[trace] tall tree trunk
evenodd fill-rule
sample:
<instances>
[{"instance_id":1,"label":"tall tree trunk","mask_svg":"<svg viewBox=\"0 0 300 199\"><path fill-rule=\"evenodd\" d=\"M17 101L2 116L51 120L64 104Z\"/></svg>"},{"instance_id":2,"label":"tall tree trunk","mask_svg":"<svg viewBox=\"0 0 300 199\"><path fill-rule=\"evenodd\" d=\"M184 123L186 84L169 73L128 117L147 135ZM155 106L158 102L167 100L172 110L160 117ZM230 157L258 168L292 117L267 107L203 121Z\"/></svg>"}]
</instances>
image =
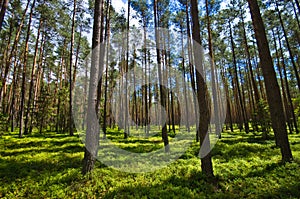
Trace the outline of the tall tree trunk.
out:
<instances>
[{"instance_id":1,"label":"tall tree trunk","mask_svg":"<svg viewBox=\"0 0 300 199\"><path fill-rule=\"evenodd\" d=\"M196 73L197 87L197 95L199 107L199 113L200 117L199 126L199 130L198 128L200 139L200 144L201 148L200 149L201 164L202 172L209 177L214 177L211 158L210 145L210 141L208 133L209 121L209 113L208 104L207 87L205 81L202 75L203 73L203 54L198 54L196 46L194 44L194 59L195 67L197 67ZM200 32L198 9L198 5L197 0L191 0L191 5L192 27L192 32L193 38L197 44L197 45L201 45ZM205 154L201 154L202 152Z\"/></svg>"},{"instance_id":2,"label":"tall tree trunk","mask_svg":"<svg viewBox=\"0 0 300 199\"><path fill-rule=\"evenodd\" d=\"M14 64L13 76L11 88L12 98L10 110L6 112L10 113L11 127L11 132L14 132L14 121L15 113L16 105L15 107L16 92L18 81L18 77L21 71L21 67L19 66L18 68L18 64L19 64L16 60Z\"/></svg>"},{"instance_id":3,"label":"tall tree trunk","mask_svg":"<svg viewBox=\"0 0 300 199\"><path fill-rule=\"evenodd\" d=\"M191 38L190 22L189 11L189 1L186 1L185 9L186 15L187 29L188 47L189 66L189 71L191 79L191 83L193 92L196 92L196 87L195 72L194 67L192 63L193 63L192 47ZM200 134L199 136L198 123L196 122L195 121L196 125L196 142L199 142ZM197 99L195 95L193 95L193 99L194 101L193 105L195 112L196 110L195 115L197 112Z\"/></svg>"},{"instance_id":4,"label":"tall tree trunk","mask_svg":"<svg viewBox=\"0 0 300 199\"><path fill-rule=\"evenodd\" d=\"M5 94L6 90L5 91L6 85L7 75L8 75L10 68L12 59L14 54L16 54L16 50L18 46L17 46L20 36L26 15L30 2L29 0L28 1L27 3L21 19L20 24L16 32L15 39L14 37L14 42L12 47L8 58L6 61L6 65L4 70L4 74L2 77L2 83L0 89L0 105L2 104L2 100L5 98Z\"/></svg>"},{"instance_id":5,"label":"tall tree trunk","mask_svg":"<svg viewBox=\"0 0 300 199\"><path fill-rule=\"evenodd\" d=\"M286 66L284 59L284 53L282 47L282 45L280 40L278 37L280 51L282 59L281 57L282 64L284 75L285 82L287 95L287 98L289 102L290 107L290 111L292 115L294 125L297 135L299 132L297 123L297 119L295 115L293 102L292 101L292 97L290 91L288 79L287 75ZM279 31L277 27L277 32L279 38L279 36ZM287 119L290 120L290 118ZM275 38L275 35L274 36Z\"/></svg>"},{"instance_id":6,"label":"tall tree trunk","mask_svg":"<svg viewBox=\"0 0 300 199\"><path fill-rule=\"evenodd\" d=\"M243 32L243 38L244 46L247 58L248 66L249 66L250 76L251 81L253 88L255 100L253 108L255 112L256 110L257 112L257 104L260 100L260 97L258 89L256 80L255 79L253 70L253 66L251 62L251 57L248 43L247 39L246 28L245 30L244 14L241 7L240 6L241 11L240 15L241 15L242 28ZM255 115L254 119L255 125L256 130L258 130L257 124L256 122L260 120L260 116L259 115Z\"/></svg>"},{"instance_id":7,"label":"tall tree trunk","mask_svg":"<svg viewBox=\"0 0 300 199\"><path fill-rule=\"evenodd\" d=\"M282 90L283 96L283 103L285 111L285 120L288 124L288 126L291 134L292 132L291 123L289 118L290 112L289 106L288 105L286 92L286 88L289 89L288 84L285 84L283 80L282 70L280 65L280 61L279 54L276 41L275 33L273 29L272 28L272 33L274 45L275 49L276 57L278 72L279 73ZM279 146L278 141L276 138L276 146L280 147ZM284 61L282 63L284 66Z\"/></svg>"},{"instance_id":8,"label":"tall tree trunk","mask_svg":"<svg viewBox=\"0 0 300 199\"><path fill-rule=\"evenodd\" d=\"M109 59L108 52L109 54L110 32L110 0L107 0L106 3L106 21L105 36L106 44L107 51L106 49L107 54L106 59L105 79L104 96L104 104L103 129L103 139L106 139L107 118L107 101L108 79L108 69Z\"/></svg>"},{"instance_id":9,"label":"tall tree trunk","mask_svg":"<svg viewBox=\"0 0 300 199\"><path fill-rule=\"evenodd\" d=\"M164 112L163 108L167 109L166 108L166 97L167 97L166 93L166 89L164 85L163 84L163 79L162 75L164 75L164 73L162 73L161 56L160 45L161 45L159 40L160 36L160 34L157 17L157 0L154 0L154 5L153 3L154 9L154 19L155 29L156 49L156 55L158 67L159 87L160 93L161 107L162 105L161 112L161 117L162 117L161 121L165 123L163 124L162 125L162 138L164 142L165 152L169 152L170 150L169 142L168 138L167 127L167 119L166 121L164 117L163 119Z\"/></svg>"},{"instance_id":10,"label":"tall tree trunk","mask_svg":"<svg viewBox=\"0 0 300 199\"><path fill-rule=\"evenodd\" d=\"M213 96L214 114L214 119L216 135L220 138L221 138L221 131L219 118L220 114L219 110L218 101L217 90L215 72L215 67L214 56L212 40L211 26L209 8L209 2L210 1L206 0L206 13L207 21L208 37L209 53L211 61L211 73L212 91Z\"/></svg>"},{"instance_id":11,"label":"tall tree trunk","mask_svg":"<svg viewBox=\"0 0 300 199\"><path fill-rule=\"evenodd\" d=\"M97 116L100 116L100 104L102 89L102 77L103 73L104 61L105 49L103 45L100 45L101 44L103 44L104 38L104 0L101 0L100 9L100 23L99 28L100 26L99 37L100 41L99 41L100 50L99 64L100 68L98 76L97 95L96 108L96 112Z\"/></svg>"},{"instance_id":12,"label":"tall tree trunk","mask_svg":"<svg viewBox=\"0 0 300 199\"><path fill-rule=\"evenodd\" d=\"M230 101L228 83L225 77L225 76L224 72L221 72L221 76L224 83L226 97L227 105L227 116L229 117L228 120L229 118L230 128L231 132L233 132L233 127L232 114Z\"/></svg>"},{"instance_id":13,"label":"tall tree trunk","mask_svg":"<svg viewBox=\"0 0 300 199\"><path fill-rule=\"evenodd\" d=\"M183 32L183 28L181 25L180 29L181 35L181 47L182 55L181 53L182 59L182 60L183 82L184 97L185 103L185 123L186 129L189 133L190 132L189 115L189 110L187 101L187 91L186 86L187 88L186 81L186 74L185 61L184 44L183 38L184 34Z\"/></svg>"},{"instance_id":14,"label":"tall tree trunk","mask_svg":"<svg viewBox=\"0 0 300 199\"><path fill-rule=\"evenodd\" d=\"M32 68L31 71L31 76L30 81L29 92L27 106L25 121L24 126L24 134L27 134L28 132L28 125L30 114L33 90L34 82L35 81L34 78L35 78L34 76L36 72L36 63L38 51L38 48L40 33L42 25L42 19L40 19L39 26L37 34L37 37L35 47L35 51L34 55Z\"/></svg>"},{"instance_id":15,"label":"tall tree trunk","mask_svg":"<svg viewBox=\"0 0 300 199\"><path fill-rule=\"evenodd\" d=\"M125 78L125 121L124 136L125 140L129 135L130 134L129 130L130 131L128 119L128 111L129 103L127 93L128 95L128 74L129 56L129 40L130 22L130 0L128 0L128 11L127 20L126 43L126 53Z\"/></svg>"},{"instance_id":16,"label":"tall tree trunk","mask_svg":"<svg viewBox=\"0 0 300 199\"><path fill-rule=\"evenodd\" d=\"M73 8L72 21L71 38L70 51L69 68L69 132L70 136L73 136L74 134L73 124L72 109L72 77L73 59L73 51L74 45L75 29L75 25L76 7L76 0L73 0Z\"/></svg>"},{"instance_id":17,"label":"tall tree trunk","mask_svg":"<svg viewBox=\"0 0 300 199\"><path fill-rule=\"evenodd\" d=\"M25 94L26 92L26 79L27 65L28 53L29 49L28 49L30 33L32 19L34 7L36 1L34 0L32 4L30 13L28 25L27 34L25 42L25 47L23 64L22 79L21 95L20 110L20 119L19 117L20 122L19 137L21 138L23 135L24 113Z\"/></svg>"},{"instance_id":18,"label":"tall tree trunk","mask_svg":"<svg viewBox=\"0 0 300 199\"><path fill-rule=\"evenodd\" d=\"M250 8L250 11L254 29L255 35L257 42L260 60L266 88L267 98L269 105L271 115L272 125L274 133L278 138L282 156L282 159L284 162L292 160L293 158L290 147L287 133L285 121L283 120L284 116L284 112L278 83L277 81L272 59L270 53L270 51L264 25L261 15L257 0L247 0Z\"/></svg>"},{"instance_id":19,"label":"tall tree trunk","mask_svg":"<svg viewBox=\"0 0 300 199\"><path fill-rule=\"evenodd\" d=\"M82 173L85 175L93 170L97 155L98 151L99 143L99 123L97 117L97 112L95 113L97 102L97 93L99 68L99 64L100 58L99 59L100 47L100 35L101 29L100 31L101 19L101 5L103 0L95 0L94 18L93 33L92 45L93 53L92 51L91 69L90 74L89 93L88 100L87 121L86 140L85 147L85 151L84 155Z\"/></svg>"},{"instance_id":20,"label":"tall tree trunk","mask_svg":"<svg viewBox=\"0 0 300 199\"><path fill-rule=\"evenodd\" d=\"M236 86L238 93L238 97L241 110L243 120L245 128L246 133L249 133L249 126L246 115L245 104L244 105L243 100L240 87L238 74L236 58L235 49L235 47L233 39L231 24L231 22L229 19L229 23L230 37L231 45L233 60L234 70L235 76L234 80L235 79Z\"/></svg>"},{"instance_id":21,"label":"tall tree trunk","mask_svg":"<svg viewBox=\"0 0 300 199\"><path fill-rule=\"evenodd\" d=\"M282 21L281 11L279 9L277 1L276 0L274 1L275 3L275 7L278 14L279 19L283 32L284 36L287 46L290 58L290 60L292 63L292 64L296 78L297 82L297 85L300 92L300 80L299 73L297 69L296 63L295 62L293 53L291 49L290 44L288 40L288 39L285 27L284 26L283 19Z\"/></svg>"}]
</instances>

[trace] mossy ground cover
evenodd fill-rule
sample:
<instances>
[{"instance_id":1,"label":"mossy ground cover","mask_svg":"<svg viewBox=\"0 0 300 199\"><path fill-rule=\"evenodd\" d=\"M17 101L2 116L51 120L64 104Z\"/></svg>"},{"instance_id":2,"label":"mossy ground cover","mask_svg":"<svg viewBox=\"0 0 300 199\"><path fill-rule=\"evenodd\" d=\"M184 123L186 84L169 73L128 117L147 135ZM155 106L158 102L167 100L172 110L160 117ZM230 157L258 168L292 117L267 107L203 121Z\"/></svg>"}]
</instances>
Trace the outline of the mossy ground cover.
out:
<instances>
[{"instance_id":1,"label":"mossy ground cover","mask_svg":"<svg viewBox=\"0 0 300 199\"><path fill-rule=\"evenodd\" d=\"M67 135L50 132L43 134L33 134L20 139L16 133L3 133L0 138L0 198L300 198L300 135L293 134L289 135L291 146L295 160L291 163L281 164L280 150L276 148L273 139L267 140L262 140L260 135L247 134L236 131L233 133L225 132L212 150L214 170L217 181L213 183L201 174L200 161L198 157L199 143L194 143L177 161L155 172L135 174L122 172L107 167L98 161L92 175L83 177L81 171L84 147L78 136L71 137ZM122 139L122 133L112 129L108 134L109 138L113 139L119 146L135 152L148 152L163 146L159 133L146 137L140 132L135 132L134 136L126 140Z\"/></svg>"}]
</instances>

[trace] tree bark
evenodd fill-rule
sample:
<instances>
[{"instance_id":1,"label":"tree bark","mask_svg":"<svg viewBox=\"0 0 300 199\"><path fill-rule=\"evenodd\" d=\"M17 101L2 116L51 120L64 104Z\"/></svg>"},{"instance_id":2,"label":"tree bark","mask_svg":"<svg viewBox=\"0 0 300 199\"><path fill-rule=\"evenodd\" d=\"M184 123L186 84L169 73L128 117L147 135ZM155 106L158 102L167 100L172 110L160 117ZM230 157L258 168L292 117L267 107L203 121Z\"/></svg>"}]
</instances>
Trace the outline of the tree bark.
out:
<instances>
[{"instance_id":1,"label":"tree bark","mask_svg":"<svg viewBox=\"0 0 300 199\"><path fill-rule=\"evenodd\" d=\"M26 77L27 65L28 53L29 49L28 49L30 33L32 19L34 7L36 1L34 0L32 4L30 13L28 25L27 34L25 42L25 47L23 65L22 78L21 95L20 110L20 119L19 117L20 122L19 137L21 138L23 135L24 113L25 94L26 90Z\"/></svg>"},{"instance_id":2,"label":"tree bark","mask_svg":"<svg viewBox=\"0 0 300 199\"><path fill-rule=\"evenodd\" d=\"M266 91L271 117L274 133L278 138L281 151L282 157L283 162L290 161L293 159L289 143L286 127L285 121L283 120L284 116L284 112L280 93L279 86L277 81L272 59L270 53L270 51L266 35L264 24L261 15L257 0L247 0L249 5L250 9L251 16L258 48L261 65L262 70L265 82Z\"/></svg>"},{"instance_id":3,"label":"tree bark","mask_svg":"<svg viewBox=\"0 0 300 199\"><path fill-rule=\"evenodd\" d=\"M203 55L201 51L200 57L197 51L195 44L194 46L194 59L195 67L197 67L196 73L197 89L197 96L199 108L200 121L199 122L199 130L198 128L200 139L200 145L204 152L208 152L206 156L201 156L201 164L202 172L209 177L214 177L211 158L210 145L209 134L208 136L209 118L208 100L207 91L207 87L204 78L200 73L201 71L203 75L202 61L203 63ZM197 44L197 45L201 45L200 32L199 20L198 16L198 5L197 0L191 0L191 5L192 27L192 34L193 38ZM200 151L201 153L201 148Z\"/></svg>"},{"instance_id":4,"label":"tree bark","mask_svg":"<svg viewBox=\"0 0 300 199\"><path fill-rule=\"evenodd\" d=\"M217 88L216 84L215 69L214 55L213 48L212 39L211 26L209 8L209 2L210 1L206 0L206 13L207 21L208 37L209 53L211 61L210 66L211 64L211 73L212 91L213 96L214 112L214 119L216 135L220 138L221 138L221 131L219 118L220 114L218 104Z\"/></svg>"},{"instance_id":5,"label":"tree bark","mask_svg":"<svg viewBox=\"0 0 300 199\"><path fill-rule=\"evenodd\" d=\"M154 0L154 5L153 3L154 9L154 17L155 31L156 47L156 51L157 55L156 55L158 67L159 87L160 93L161 107L162 105L161 112L162 122L164 122L164 124L162 124L162 138L164 142L165 152L169 152L170 150L169 142L168 138L167 127L167 121L163 119L164 112L163 108L166 108L166 97L167 97L166 93L166 89L162 82L163 80L163 76L162 78L163 73L161 63L160 44L159 37L160 39L160 35L157 17L157 0Z\"/></svg>"},{"instance_id":6,"label":"tree bark","mask_svg":"<svg viewBox=\"0 0 300 199\"><path fill-rule=\"evenodd\" d=\"M4 0L1 7L0 16L0 31L1 33L2 28L5 15L7 7L8 7L8 0Z\"/></svg>"},{"instance_id":7,"label":"tree bark","mask_svg":"<svg viewBox=\"0 0 300 199\"><path fill-rule=\"evenodd\" d=\"M36 70L36 63L38 51L38 48L40 33L42 25L42 19L40 19L39 26L37 34L37 37L35 47L35 51L34 55L32 68L31 71L31 75L29 88L29 92L27 106L25 121L24 128L24 134L27 134L28 132L28 124L30 117L30 111L32 99L33 88L34 84L34 77Z\"/></svg>"},{"instance_id":8,"label":"tree bark","mask_svg":"<svg viewBox=\"0 0 300 199\"><path fill-rule=\"evenodd\" d=\"M283 32L284 36L287 46L290 58L290 60L292 63L292 64L295 74L297 82L297 85L300 92L300 80L299 73L297 69L296 63L295 62L293 53L291 49L290 44L288 40L288 39L285 27L284 26L283 19L282 21L281 11L279 9L277 1L276 0L274 1L275 3L275 7L278 14L279 19Z\"/></svg>"},{"instance_id":9,"label":"tree bark","mask_svg":"<svg viewBox=\"0 0 300 199\"><path fill-rule=\"evenodd\" d=\"M93 50L92 55L90 77L88 100L87 121L86 140L85 147L85 151L84 155L82 172L84 175L91 172L93 170L97 155L98 151L99 143L99 124L95 110L97 110L96 103L97 105L97 93L99 68L99 64L100 58L99 59L100 47L100 37L101 11L101 5L103 0L95 0L94 19L93 31L92 48Z\"/></svg>"},{"instance_id":10,"label":"tree bark","mask_svg":"<svg viewBox=\"0 0 300 199\"><path fill-rule=\"evenodd\" d=\"M6 86L6 82L8 73L9 72L12 59L13 56L18 46L17 45L17 44L19 40L21 31L22 31L22 27L23 27L26 14L27 11L30 3L30 1L27 2L27 3L21 19L20 24L16 32L16 33L13 45L10 52L8 59L6 61L6 65L4 71L4 75L2 78L2 85L0 88L0 105L2 104L2 100L5 98L5 94L6 90L5 91Z\"/></svg>"},{"instance_id":11,"label":"tree bark","mask_svg":"<svg viewBox=\"0 0 300 199\"><path fill-rule=\"evenodd\" d=\"M287 96L288 102L289 100L290 109L289 111L291 112L295 129L297 134L299 133L297 122L297 119L295 115L293 102L292 101L292 97L290 92L288 79L287 75L286 66L284 59L284 53L282 47L282 45L280 39L279 40L279 46L281 54L282 68L283 66L284 77L286 88ZM277 28L277 32L279 38L279 31ZM287 118L289 121L290 123L290 118ZM274 37L275 39L275 34ZM276 46L276 43L275 44Z\"/></svg>"},{"instance_id":12,"label":"tree bark","mask_svg":"<svg viewBox=\"0 0 300 199\"><path fill-rule=\"evenodd\" d=\"M73 123L72 110L72 85L73 85L72 81L72 77L73 59L73 51L74 45L75 29L75 25L76 7L76 0L73 0L73 6L72 21L71 38L70 50L69 65L69 135L72 136L74 135Z\"/></svg>"},{"instance_id":13,"label":"tree bark","mask_svg":"<svg viewBox=\"0 0 300 199\"><path fill-rule=\"evenodd\" d=\"M229 19L229 23L230 37L231 45L233 60L235 79L236 86L238 93L238 97L241 110L242 115L245 128L246 133L249 133L249 126L246 115L245 104L244 105L243 100L240 87L238 74L236 58L235 49L233 38L231 25L231 21Z\"/></svg>"}]
</instances>

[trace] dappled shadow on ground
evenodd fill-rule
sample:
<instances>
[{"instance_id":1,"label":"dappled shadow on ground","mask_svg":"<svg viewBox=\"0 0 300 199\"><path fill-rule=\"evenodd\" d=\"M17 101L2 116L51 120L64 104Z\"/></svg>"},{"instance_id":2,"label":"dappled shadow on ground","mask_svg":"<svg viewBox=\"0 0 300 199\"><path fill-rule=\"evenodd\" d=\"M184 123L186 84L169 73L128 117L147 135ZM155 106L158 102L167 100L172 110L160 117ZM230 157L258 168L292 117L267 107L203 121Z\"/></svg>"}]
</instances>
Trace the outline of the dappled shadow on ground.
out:
<instances>
[{"instance_id":1,"label":"dappled shadow on ground","mask_svg":"<svg viewBox=\"0 0 300 199\"><path fill-rule=\"evenodd\" d=\"M60 173L64 173L71 168L79 169L82 165L82 160L84 149L84 147L79 143L78 138L59 134L53 134L55 135L45 137L40 135L30 135L20 139L18 138L13 138L6 140L2 140L0 151L1 156L0 159L0 181L7 184L13 183L16 181L22 181L26 179L33 179L36 181L42 181L50 176L54 176Z\"/></svg>"},{"instance_id":2,"label":"dappled shadow on ground","mask_svg":"<svg viewBox=\"0 0 300 199\"><path fill-rule=\"evenodd\" d=\"M66 144L59 147L40 148L35 147L33 148L22 148L22 150L16 151L2 151L0 152L1 156L5 157L6 156L12 156L23 155L27 153L30 154L44 153L42 152L49 153L73 153L82 152L84 151L84 147L77 144L73 145L66 145Z\"/></svg>"},{"instance_id":3,"label":"dappled shadow on ground","mask_svg":"<svg viewBox=\"0 0 300 199\"><path fill-rule=\"evenodd\" d=\"M255 143L262 144L269 144L269 143L274 141L274 139L275 139L273 135L269 135L268 138L269 139L263 139L262 136L258 136L250 133L248 134L246 134L246 133L241 136L240 134L235 133L231 133L230 136L226 136L221 139L222 142L228 144L235 144L239 142ZM232 139L227 139L229 138L234 138Z\"/></svg>"},{"instance_id":4,"label":"dappled shadow on ground","mask_svg":"<svg viewBox=\"0 0 300 199\"><path fill-rule=\"evenodd\" d=\"M181 176L175 174L171 176L164 180L159 181L159 183L153 184L150 183L137 185L127 184L106 194L104 198L146 198L196 198L203 197L207 195L207 193L213 193L217 191L217 186L212 184L213 183L208 182L201 172L195 170L187 175L185 176L179 175Z\"/></svg>"},{"instance_id":5,"label":"dappled shadow on ground","mask_svg":"<svg viewBox=\"0 0 300 199\"><path fill-rule=\"evenodd\" d=\"M81 167L81 159L77 157L70 157L64 156L56 157L54 162L48 159L55 158L50 156L42 160L26 160L20 161L22 160L0 160L0 171L1 169L0 177L3 183L9 183L13 182L18 179L18 180L22 180L22 178L28 178L37 180L39 179L41 180L44 176L44 175L48 176L55 175L58 173L62 172L66 169L71 168L77 168Z\"/></svg>"},{"instance_id":6,"label":"dappled shadow on ground","mask_svg":"<svg viewBox=\"0 0 300 199\"><path fill-rule=\"evenodd\" d=\"M140 184L132 183L126 183L119 187L113 189L105 194L104 198L108 199L113 198L187 198L259 198L299 198L300 194L299 191L300 184L295 176L292 183L286 181L278 182L278 187L274 181L273 187L268 189L269 183L267 180L268 176L262 177L258 173L251 177L242 178L241 176L236 176L236 178L231 181L227 179L217 177L215 182L207 180L199 170L187 175L178 175L174 174L165 179L155 183L147 182ZM271 165L270 167L275 169L276 165ZM261 179L257 182L257 178Z\"/></svg>"}]
</instances>

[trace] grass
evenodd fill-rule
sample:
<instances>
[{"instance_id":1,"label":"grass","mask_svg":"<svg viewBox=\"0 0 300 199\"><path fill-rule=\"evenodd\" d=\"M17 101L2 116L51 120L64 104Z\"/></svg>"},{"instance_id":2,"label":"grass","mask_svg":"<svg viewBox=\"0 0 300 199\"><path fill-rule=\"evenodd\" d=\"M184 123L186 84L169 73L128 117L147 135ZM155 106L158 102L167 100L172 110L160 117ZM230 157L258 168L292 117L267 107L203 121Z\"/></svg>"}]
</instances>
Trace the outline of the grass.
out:
<instances>
[{"instance_id":1,"label":"grass","mask_svg":"<svg viewBox=\"0 0 300 199\"><path fill-rule=\"evenodd\" d=\"M136 174L121 172L97 162L92 175L83 177L81 171L84 147L78 136L71 137L62 134L50 133L31 135L21 139L17 137L17 133L5 133L0 138L0 198L300 198L300 135L289 135L292 150L295 159L292 163L280 164L281 155L273 140L261 140L259 136L236 131L232 133L227 132L222 135L222 139L218 141L212 151L214 170L218 183L211 183L202 175L198 156L199 144L193 143L179 159L168 166L150 173L142 173ZM159 133L153 132L152 136L148 138L135 134L127 140L122 139L122 133L112 129L107 135L120 147L137 153L155 150L163 146Z\"/></svg>"}]
</instances>

